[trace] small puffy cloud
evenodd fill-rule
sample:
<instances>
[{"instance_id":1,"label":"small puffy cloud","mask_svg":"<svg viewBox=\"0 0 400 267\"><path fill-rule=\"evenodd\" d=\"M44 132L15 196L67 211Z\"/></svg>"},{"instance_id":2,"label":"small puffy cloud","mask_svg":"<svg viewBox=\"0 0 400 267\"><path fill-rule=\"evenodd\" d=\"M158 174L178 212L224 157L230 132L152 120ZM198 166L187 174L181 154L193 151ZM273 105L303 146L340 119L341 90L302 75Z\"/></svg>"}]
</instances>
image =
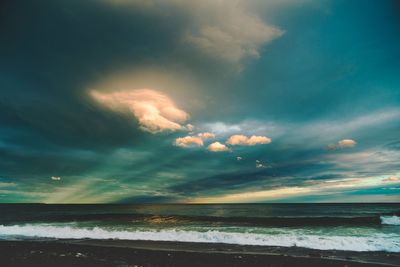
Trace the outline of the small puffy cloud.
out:
<instances>
[{"instance_id":1,"label":"small puffy cloud","mask_svg":"<svg viewBox=\"0 0 400 267\"><path fill-rule=\"evenodd\" d=\"M341 148L349 148L353 147L357 144L356 141L355 141L351 139L345 139L338 141L336 144L332 144L328 145L328 149L333 150Z\"/></svg>"},{"instance_id":2,"label":"small puffy cloud","mask_svg":"<svg viewBox=\"0 0 400 267\"><path fill-rule=\"evenodd\" d=\"M219 142L215 142L213 143L208 146L208 150L214 152L218 152L229 151L229 149L226 145L222 144Z\"/></svg>"},{"instance_id":3,"label":"small puffy cloud","mask_svg":"<svg viewBox=\"0 0 400 267\"><path fill-rule=\"evenodd\" d=\"M354 140L348 139L344 139L338 142L339 147L343 148L348 147L353 147L357 144L356 143Z\"/></svg>"},{"instance_id":4,"label":"small puffy cloud","mask_svg":"<svg viewBox=\"0 0 400 267\"><path fill-rule=\"evenodd\" d=\"M163 93L149 89L140 89L136 90L131 90L108 92L103 93L94 90L90 92L91 96L96 100L111 109L120 112L130 112L138 119L141 129L153 133L157 133L165 131L192 130L193 126L189 124L185 126L183 123L189 119L188 113L178 108L173 101L173 100Z\"/></svg>"},{"instance_id":5,"label":"small puffy cloud","mask_svg":"<svg viewBox=\"0 0 400 267\"><path fill-rule=\"evenodd\" d=\"M184 136L186 137L181 137L176 139L175 141L175 145L181 147L189 147L198 146L202 146L204 145L203 140L201 137L197 136Z\"/></svg>"},{"instance_id":6,"label":"small puffy cloud","mask_svg":"<svg viewBox=\"0 0 400 267\"><path fill-rule=\"evenodd\" d=\"M254 136L248 137L244 135L231 135L226 142L227 144L232 145L252 146L260 144L268 144L272 142L271 138L264 136Z\"/></svg>"},{"instance_id":7,"label":"small puffy cloud","mask_svg":"<svg viewBox=\"0 0 400 267\"><path fill-rule=\"evenodd\" d=\"M61 177L57 176L51 176L51 180L56 181L60 181L61 179Z\"/></svg>"},{"instance_id":8,"label":"small puffy cloud","mask_svg":"<svg viewBox=\"0 0 400 267\"><path fill-rule=\"evenodd\" d=\"M216 135L212 133L208 132L202 132L204 133L199 133L197 136L203 139L211 139L216 137Z\"/></svg>"},{"instance_id":9,"label":"small puffy cloud","mask_svg":"<svg viewBox=\"0 0 400 267\"><path fill-rule=\"evenodd\" d=\"M195 128L194 125L190 124L188 124L187 123L186 128L189 132L192 132L194 129Z\"/></svg>"},{"instance_id":10,"label":"small puffy cloud","mask_svg":"<svg viewBox=\"0 0 400 267\"><path fill-rule=\"evenodd\" d=\"M256 160L255 164L256 163L255 167L256 165L256 168L266 168L268 167L259 160Z\"/></svg>"},{"instance_id":11,"label":"small puffy cloud","mask_svg":"<svg viewBox=\"0 0 400 267\"><path fill-rule=\"evenodd\" d=\"M400 178L399 178L395 176L391 176L391 177L386 178L381 181L386 182L395 182L400 181Z\"/></svg>"},{"instance_id":12,"label":"small puffy cloud","mask_svg":"<svg viewBox=\"0 0 400 267\"><path fill-rule=\"evenodd\" d=\"M204 144L204 140L207 139L215 138L215 134L208 132L202 132L204 133L200 133L195 136L188 136L177 138L175 141L175 145L177 146L184 147L203 146Z\"/></svg>"}]
</instances>

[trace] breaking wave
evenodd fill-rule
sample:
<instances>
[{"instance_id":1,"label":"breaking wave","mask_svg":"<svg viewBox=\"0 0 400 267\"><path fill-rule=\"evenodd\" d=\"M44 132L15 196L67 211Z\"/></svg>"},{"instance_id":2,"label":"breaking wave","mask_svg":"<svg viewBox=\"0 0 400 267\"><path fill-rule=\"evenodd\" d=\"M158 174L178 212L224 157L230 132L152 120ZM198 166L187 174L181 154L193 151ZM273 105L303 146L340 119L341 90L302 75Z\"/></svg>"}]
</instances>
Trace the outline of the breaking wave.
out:
<instances>
[{"instance_id":1,"label":"breaking wave","mask_svg":"<svg viewBox=\"0 0 400 267\"><path fill-rule=\"evenodd\" d=\"M122 231L108 230L100 227L88 228L80 228L69 226L33 225L0 225L0 238L7 239L15 238L19 239L40 238L69 239L106 239L129 240L168 241L210 243L220 243L246 245L277 246L290 247L300 247L324 250L370 251L377 251L400 252L400 239L398 235L392 234L376 234L369 236L337 236L315 235L288 231L284 233L274 234L247 233L241 232L227 232L212 230L202 232L185 230L169 229L149 231L142 230L128 231Z\"/></svg>"},{"instance_id":2,"label":"breaking wave","mask_svg":"<svg viewBox=\"0 0 400 267\"><path fill-rule=\"evenodd\" d=\"M400 225L400 217L396 216L381 216L380 219L381 219L381 223L387 225Z\"/></svg>"}]
</instances>

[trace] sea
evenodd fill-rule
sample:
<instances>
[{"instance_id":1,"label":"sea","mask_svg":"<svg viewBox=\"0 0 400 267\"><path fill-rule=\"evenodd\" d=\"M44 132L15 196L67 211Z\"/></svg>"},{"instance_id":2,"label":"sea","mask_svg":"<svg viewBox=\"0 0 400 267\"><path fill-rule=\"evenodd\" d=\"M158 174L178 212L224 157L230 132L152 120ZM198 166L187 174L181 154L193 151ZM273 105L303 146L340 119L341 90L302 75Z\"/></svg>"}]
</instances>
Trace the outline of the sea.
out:
<instances>
[{"instance_id":1,"label":"sea","mask_svg":"<svg viewBox=\"0 0 400 267\"><path fill-rule=\"evenodd\" d=\"M64 239L102 239L168 241L234 244L243 245L298 247L327 250L400 252L400 203L381 203L309 204L163 204L87 204L76 205L30 204L0 204L0 240L41 240Z\"/></svg>"}]
</instances>

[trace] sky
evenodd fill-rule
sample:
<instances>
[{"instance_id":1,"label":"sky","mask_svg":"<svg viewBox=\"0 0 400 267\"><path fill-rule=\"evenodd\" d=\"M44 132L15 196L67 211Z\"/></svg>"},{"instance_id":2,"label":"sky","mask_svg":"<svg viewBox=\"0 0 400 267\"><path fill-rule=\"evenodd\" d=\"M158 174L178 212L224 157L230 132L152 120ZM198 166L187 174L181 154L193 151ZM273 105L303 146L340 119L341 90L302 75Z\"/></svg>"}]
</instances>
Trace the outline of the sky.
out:
<instances>
[{"instance_id":1,"label":"sky","mask_svg":"<svg viewBox=\"0 0 400 267\"><path fill-rule=\"evenodd\" d=\"M288 202L400 202L400 6L398 1L324 0L241 1L219 0L190 1L174 0L58 0L24 1L4 0L0 5L0 202L71 203L197 203Z\"/></svg>"}]
</instances>

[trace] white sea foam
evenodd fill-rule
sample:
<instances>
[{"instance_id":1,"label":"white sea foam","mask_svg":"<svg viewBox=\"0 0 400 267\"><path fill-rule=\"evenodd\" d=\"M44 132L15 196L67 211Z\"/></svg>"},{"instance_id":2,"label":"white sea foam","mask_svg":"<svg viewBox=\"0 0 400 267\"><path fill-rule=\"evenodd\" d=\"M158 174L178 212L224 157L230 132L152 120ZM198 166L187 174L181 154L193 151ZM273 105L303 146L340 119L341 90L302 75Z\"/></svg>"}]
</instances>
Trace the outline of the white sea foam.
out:
<instances>
[{"instance_id":1,"label":"white sea foam","mask_svg":"<svg viewBox=\"0 0 400 267\"><path fill-rule=\"evenodd\" d=\"M204 232L167 229L156 231L113 231L97 227L91 228L77 228L69 226L33 225L18 225L8 226L0 225L0 238L6 239L14 237L25 238L44 238L77 239L86 238L95 239L145 240L162 241L198 242L211 243L219 243L249 245L280 246L289 247L295 246L316 249L327 250L370 251L381 251L400 252L400 236L392 234L375 234L367 237L347 236L329 236L305 234L294 233L280 234L274 234L239 233L218 231L206 231Z\"/></svg>"},{"instance_id":2,"label":"white sea foam","mask_svg":"<svg viewBox=\"0 0 400 267\"><path fill-rule=\"evenodd\" d=\"M391 225L400 225L400 217L396 216L382 216L380 217L381 221L382 224Z\"/></svg>"}]
</instances>

